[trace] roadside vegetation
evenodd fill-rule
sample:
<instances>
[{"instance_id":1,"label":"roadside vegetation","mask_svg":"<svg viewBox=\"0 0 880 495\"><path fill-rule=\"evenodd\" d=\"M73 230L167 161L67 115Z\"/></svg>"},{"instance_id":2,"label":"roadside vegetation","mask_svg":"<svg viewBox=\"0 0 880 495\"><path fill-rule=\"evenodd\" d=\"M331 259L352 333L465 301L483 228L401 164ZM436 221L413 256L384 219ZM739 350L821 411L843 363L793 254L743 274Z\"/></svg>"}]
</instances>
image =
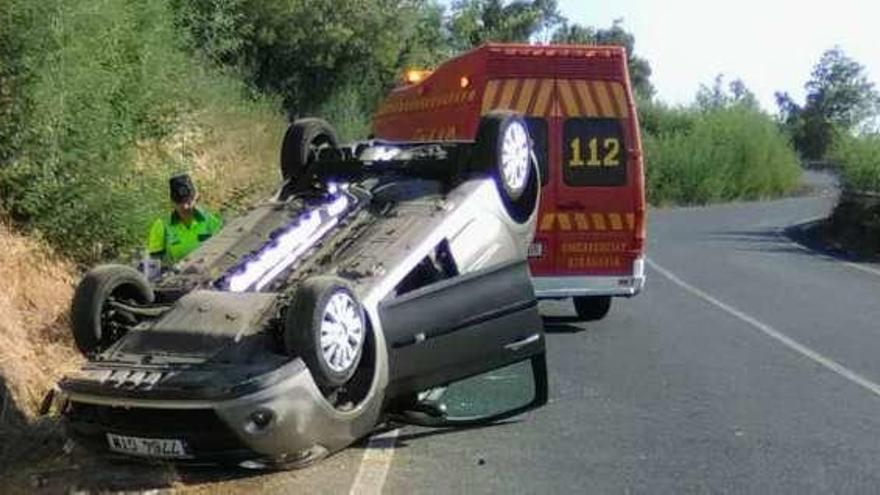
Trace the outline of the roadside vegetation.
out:
<instances>
[{"instance_id":1,"label":"roadside vegetation","mask_svg":"<svg viewBox=\"0 0 880 495\"><path fill-rule=\"evenodd\" d=\"M797 187L801 170L794 150L771 116L760 110L753 95L737 79L725 86L720 75L712 87L702 86L694 104L688 107L670 107L659 103L643 102L640 111L646 167L647 197L652 204L702 204L721 201L775 197L791 192Z\"/></svg>"},{"instance_id":2,"label":"roadside vegetation","mask_svg":"<svg viewBox=\"0 0 880 495\"><path fill-rule=\"evenodd\" d=\"M272 99L252 92L235 77L201 63L183 50L170 7L162 0L108 2L97 0L32 2L25 0L7 0L0 22L3 98L0 103L4 124L0 129L0 203L17 225L48 240L62 252L86 263L122 255L140 244L150 219L168 208L166 179L174 171L192 171L201 183L208 203L220 208L228 198L267 186L273 176L275 152L284 121Z\"/></svg>"},{"instance_id":3,"label":"roadside vegetation","mask_svg":"<svg viewBox=\"0 0 880 495\"><path fill-rule=\"evenodd\" d=\"M863 257L876 257L880 252L880 189L880 95L863 66L849 57L839 48L835 47L825 52L815 66L805 86L806 96L804 104L797 104L787 93L778 93L777 97L782 125L789 135L796 150L808 165L821 167L836 173L844 190L830 218L820 224L816 233L828 244Z\"/></svg>"},{"instance_id":4,"label":"roadside vegetation","mask_svg":"<svg viewBox=\"0 0 880 495\"><path fill-rule=\"evenodd\" d=\"M849 135L841 137L835 144L830 153L831 160L839 169L841 182L844 188L851 190L880 193L880 134L868 134L860 136L853 136Z\"/></svg>"},{"instance_id":5,"label":"roadside vegetation","mask_svg":"<svg viewBox=\"0 0 880 495\"><path fill-rule=\"evenodd\" d=\"M64 373L74 370L82 359L75 350L68 330L67 309L76 272L72 264L56 254L46 243L13 232L5 222L0 221L0 278L3 288L0 292L0 476L16 462L33 460L35 456L48 455L47 450L60 450L61 439L57 426L53 421L38 421L37 412L43 396Z\"/></svg>"}]
</instances>

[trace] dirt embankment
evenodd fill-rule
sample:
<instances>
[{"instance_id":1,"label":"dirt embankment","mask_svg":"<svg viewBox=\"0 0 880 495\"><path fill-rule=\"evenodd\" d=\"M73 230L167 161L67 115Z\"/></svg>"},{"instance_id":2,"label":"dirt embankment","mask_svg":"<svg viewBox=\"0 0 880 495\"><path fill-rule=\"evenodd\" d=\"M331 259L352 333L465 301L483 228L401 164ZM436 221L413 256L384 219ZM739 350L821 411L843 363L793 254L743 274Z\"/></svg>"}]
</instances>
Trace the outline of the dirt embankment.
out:
<instances>
[{"instance_id":1,"label":"dirt embankment","mask_svg":"<svg viewBox=\"0 0 880 495\"><path fill-rule=\"evenodd\" d=\"M880 194L871 192L843 191L837 205L829 218L818 226L818 234L829 247L843 251L851 257L863 260L876 261L880 260Z\"/></svg>"},{"instance_id":2,"label":"dirt embankment","mask_svg":"<svg viewBox=\"0 0 880 495\"><path fill-rule=\"evenodd\" d=\"M53 421L39 420L37 413L42 398L62 374L75 368L81 361L74 348L68 327L67 314L75 277L75 267L59 257L42 242L16 233L0 219L0 455L1 471L12 463L35 454L49 443L58 443L58 437Z\"/></svg>"}]
</instances>

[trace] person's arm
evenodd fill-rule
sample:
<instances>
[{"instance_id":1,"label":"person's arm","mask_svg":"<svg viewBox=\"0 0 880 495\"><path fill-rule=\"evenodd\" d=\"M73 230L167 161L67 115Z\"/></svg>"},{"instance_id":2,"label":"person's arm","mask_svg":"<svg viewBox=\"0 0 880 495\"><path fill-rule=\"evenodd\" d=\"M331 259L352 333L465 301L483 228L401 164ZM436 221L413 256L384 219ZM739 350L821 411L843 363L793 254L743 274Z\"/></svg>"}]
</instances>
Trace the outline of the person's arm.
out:
<instances>
[{"instance_id":1,"label":"person's arm","mask_svg":"<svg viewBox=\"0 0 880 495\"><path fill-rule=\"evenodd\" d=\"M223 223L222 219L219 215L209 211L206 213L207 219L208 228L208 232L212 235L216 234L222 227Z\"/></svg>"},{"instance_id":2,"label":"person's arm","mask_svg":"<svg viewBox=\"0 0 880 495\"><path fill-rule=\"evenodd\" d=\"M148 234L146 246L147 252L150 257L159 260L163 260L166 256L166 240L165 225L163 219L157 219L152 225Z\"/></svg>"}]
</instances>

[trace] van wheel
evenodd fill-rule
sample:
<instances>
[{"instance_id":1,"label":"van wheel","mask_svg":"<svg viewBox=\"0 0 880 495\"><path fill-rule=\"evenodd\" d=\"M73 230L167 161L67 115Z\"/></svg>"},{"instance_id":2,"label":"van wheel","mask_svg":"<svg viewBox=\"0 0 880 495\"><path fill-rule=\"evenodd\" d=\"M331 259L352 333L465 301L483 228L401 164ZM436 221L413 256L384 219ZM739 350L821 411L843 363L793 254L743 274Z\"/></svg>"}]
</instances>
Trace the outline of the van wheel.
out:
<instances>
[{"instance_id":1,"label":"van wheel","mask_svg":"<svg viewBox=\"0 0 880 495\"><path fill-rule=\"evenodd\" d=\"M367 326L363 308L347 282L337 277L315 277L305 281L296 292L291 306L287 312L284 330L284 343L289 354L301 357L308 367L318 385L324 388L338 387L346 383L354 374L362 357Z\"/></svg>"},{"instance_id":2,"label":"van wheel","mask_svg":"<svg viewBox=\"0 0 880 495\"><path fill-rule=\"evenodd\" d=\"M536 208L539 185L539 179L535 163L532 159L532 146L526 122L521 116L509 111L494 111L481 118L477 134L472 169L478 172L488 172L495 181L508 213L518 222L522 222L529 218Z\"/></svg>"},{"instance_id":3,"label":"van wheel","mask_svg":"<svg viewBox=\"0 0 880 495\"><path fill-rule=\"evenodd\" d=\"M611 296L582 296L573 298L576 312L580 320L585 321L595 321L603 319L609 312L611 305Z\"/></svg>"},{"instance_id":4,"label":"van wheel","mask_svg":"<svg viewBox=\"0 0 880 495\"><path fill-rule=\"evenodd\" d=\"M295 182L305 175L310 164L326 153L338 151L338 138L334 129L325 120L316 118L304 118L294 121L288 128L282 142L280 162L282 176L285 181Z\"/></svg>"},{"instance_id":5,"label":"van wheel","mask_svg":"<svg viewBox=\"0 0 880 495\"><path fill-rule=\"evenodd\" d=\"M85 356L90 357L106 349L121 338L135 321L113 309L109 303L115 301L138 304L146 304L152 302L154 298L152 289L142 274L133 268L122 265L105 265L94 268L86 274L75 290L71 308L72 331L76 346Z\"/></svg>"}]
</instances>

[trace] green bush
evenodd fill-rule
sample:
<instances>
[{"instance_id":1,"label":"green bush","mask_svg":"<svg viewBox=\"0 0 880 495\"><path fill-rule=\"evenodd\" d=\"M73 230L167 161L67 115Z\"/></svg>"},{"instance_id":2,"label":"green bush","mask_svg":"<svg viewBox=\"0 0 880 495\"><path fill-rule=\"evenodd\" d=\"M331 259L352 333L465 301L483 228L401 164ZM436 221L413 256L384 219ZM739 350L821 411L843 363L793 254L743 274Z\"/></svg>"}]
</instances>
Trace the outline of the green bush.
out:
<instances>
[{"instance_id":1,"label":"green bush","mask_svg":"<svg viewBox=\"0 0 880 495\"><path fill-rule=\"evenodd\" d=\"M698 111L694 109L650 106L641 110L643 117L643 138L648 199L653 204L699 204L740 199L754 199L777 196L790 192L797 186L800 170L796 157L790 145L770 116L740 104L706 111Z\"/></svg>"},{"instance_id":2,"label":"green bush","mask_svg":"<svg viewBox=\"0 0 880 495\"><path fill-rule=\"evenodd\" d=\"M60 0L8 0L0 25L0 67L17 60L13 71L5 70L20 83L11 97L14 103L6 105L16 117L14 129L0 128L0 148L0 205L21 224L32 228L74 257L85 262L121 255L141 243L150 220L168 209L166 177L172 172L194 168L203 152L197 148L207 132L223 132L226 124L208 119L210 115L239 119L245 116L281 127L281 121L266 100L248 101L241 83L214 70L208 70L185 51L166 0L82 0L75 2Z\"/></svg>"},{"instance_id":3,"label":"green bush","mask_svg":"<svg viewBox=\"0 0 880 495\"><path fill-rule=\"evenodd\" d=\"M842 136L836 143L831 153L832 159L838 165L841 179L844 187L855 190L880 192L880 135L875 134L858 137L852 136Z\"/></svg>"}]
</instances>

